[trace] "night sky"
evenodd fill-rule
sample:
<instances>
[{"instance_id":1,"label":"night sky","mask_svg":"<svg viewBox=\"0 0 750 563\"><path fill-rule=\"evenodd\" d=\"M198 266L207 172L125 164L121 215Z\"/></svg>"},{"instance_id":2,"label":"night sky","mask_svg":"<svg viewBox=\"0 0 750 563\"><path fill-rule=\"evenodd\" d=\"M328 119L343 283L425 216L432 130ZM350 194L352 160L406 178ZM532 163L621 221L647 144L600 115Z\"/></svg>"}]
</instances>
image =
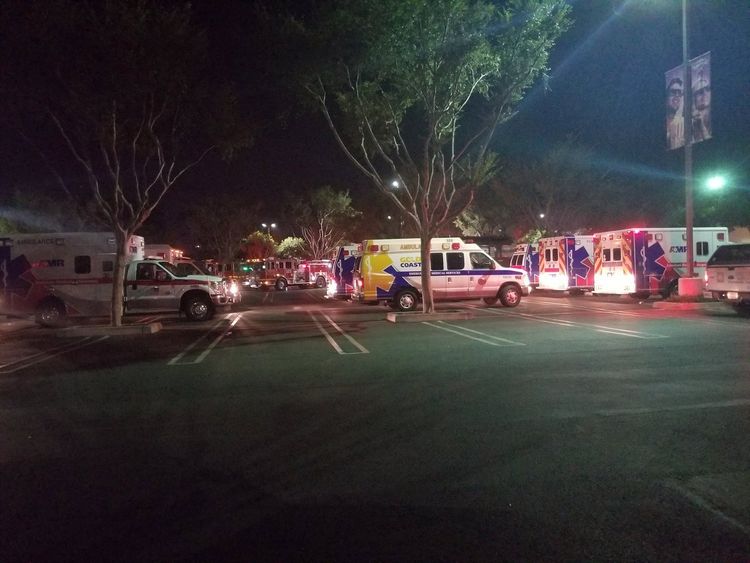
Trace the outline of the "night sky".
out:
<instances>
[{"instance_id":1,"label":"night sky","mask_svg":"<svg viewBox=\"0 0 750 563\"><path fill-rule=\"evenodd\" d=\"M574 25L553 50L548 88L538 84L521 104L518 115L498 131L495 149L519 158L538 157L571 134L595 151L596 165L632 178L634 182L651 181L655 186L680 184L683 167L682 150L666 152L664 126L664 72L682 63L681 1L677 0L582 0L572 1ZM372 189L343 157L319 115L301 113L291 96L280 93L263 63L275 47L267 41L259 41L252 2L199 0L193 2L197 21L208 30L214 64L242 90L244 107L260 126L255 146L229 166L213 157L168 196L154 220L168 216L169 208L194 193L240 190L249 200L266 202L264 214L272 221L280 210L275 209L283 194L313 189L325 183L351 191L356 203L365 201ZM691 58L710 50L712 54L712 114L714 139L694 146L695 178L718 169L731 173L736 185L747 187L750 168L750 0L691 0ZM20 185L46 190L55 184L7 130L2 133L0 180L3 190ZM286 116L282 122L271 118L283 109ZM750 198L746 189L737 193Z\"/></svg>"}]
</instances>

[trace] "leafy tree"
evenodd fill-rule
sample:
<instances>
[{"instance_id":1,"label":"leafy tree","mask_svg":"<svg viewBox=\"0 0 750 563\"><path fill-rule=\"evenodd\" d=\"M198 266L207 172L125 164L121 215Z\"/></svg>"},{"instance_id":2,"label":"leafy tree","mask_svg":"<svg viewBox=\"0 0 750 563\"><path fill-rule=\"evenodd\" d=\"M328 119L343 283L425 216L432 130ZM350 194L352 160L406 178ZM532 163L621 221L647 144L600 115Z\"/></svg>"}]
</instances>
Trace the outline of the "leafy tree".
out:
<instances>
[{"instance_id":1,"label":"leafy tree","mask_svg":"<svg viewBox=\"0 0 750 563\"><path fill-rule=\"evenodd\" d=\"M500 5L484 0L350 0L332 2L319 21L308 24L293 22L313 40L306 51L311 57L302 59L304 89L318 106L341 149L360 172L402 211L403 217L415 226L421 240L423 311L434 311L429 266L430 241L472 202L475 191L493 175L496 157L489 150L496 127L511 117L526 91L547 68L548 55L557 38L567 29L569 6L561 0L513 0Z\"/></svg>"},{"instance_id":2,"label":"leafy tree","mask_svg":"<svg viewBox=\"0 0 750 563\"><path fill-rule=\"evenodd\" d=\"M241 251L245 258L250 259L264 259L275 255L277 247L275 241L271 235L261 231L255 231L246 237L242 242Z\"/></svg>"},{"instance_id":3,"label":"leafy tree","mask_svg":"<svg viewBox=\"0 0 750 563\"><path fill-rule=\"evenodd\" d=\"M284 258L301 257L306 255L307 251L307 245L304 239L300 237L287 237L280 242L275 253L279 257Z\"/></svg>"},{"instance_id":4,"label":"leafy tree","mask_svg":"<svg viewBox=\"0 0 750 563\"><path fill-rule=\"evenodd\" d=\"M612 222L624 211L626 199L621 189L622 183L606 170L602 171L594 167L591 150L577 145L572 139L556 146L541 158L510 161L504 164L500 173L490 182L489 189L482 193L472 210L488 224L502 224L518 238L524 233L537 231L544 236L555 234L595 230L599 228L611 228Z\"/></svg>"},{"instance_id":5,"label":"leafy tree","mask_svg":"<svg viewBox=\"0 0 750 563\"><path fill-rule=\"evenodd\" d=\"M2 19L2 100L17 109L16 127L40 145L52 148L49 135L53 133L82 173L96 207L114 233L117 245L112 296L111 323L121 325L125 260L128 238L142 226L168 191L211 150L220 149L226 155L250 142L234 116L236 101L229 88L214 80L206 63L206 40L191 21L190 5L154 3L143 0L110 0L106 2L60 0L53 2L32 0L12 2Z\"/></svg>"},{"instance_id":6,"label":"leafy tree","mask_svg":"<svg viewBox=\"0 0 750 563\"><path fill-rule=\"evenodd\" d=\"M293 211L312 259L319 259L330 258L349 230L349 223L362 213L352 208L351 199L348 192L336 191L330 186L324 186L312 192L309 198L293 205Z\"/></svg>"}]
</instances>

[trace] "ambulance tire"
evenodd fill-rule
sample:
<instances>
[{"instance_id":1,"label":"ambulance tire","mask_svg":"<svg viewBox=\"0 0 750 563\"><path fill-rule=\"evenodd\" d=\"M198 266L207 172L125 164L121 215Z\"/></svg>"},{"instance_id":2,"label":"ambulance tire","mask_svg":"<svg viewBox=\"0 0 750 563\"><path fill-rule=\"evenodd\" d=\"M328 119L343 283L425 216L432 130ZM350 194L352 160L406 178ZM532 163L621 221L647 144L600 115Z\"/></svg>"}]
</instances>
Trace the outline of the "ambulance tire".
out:
<instances>
[{"instance_id":1,"label":"ambulance tire","mask_svg":"<svg viewBox=\"0 0 750 563\"><path fill-rule=\"evenodd\" d=\"M285 291L288 285L286 280L283 278L279 278L276 282L275 286L276 290L281 291Z\"/></svg>"},{"instance_id":2,"label":"ambulance tire","mask_svg":"<svg viewBox=\"0 0 750 563\"><path fill-rule=\"evenodd\" d=\"M208 297L201 295L190 295L185 300L183 309L188 320L197 322L209 320L213 315L214 311L212 303Z\"/></svg>"},{"instance_id":3,"label":"ambulance tire","mask_svg":"<svg viewBox=\"0 0 750 563\"><path fill-rule=\"evenodd\" d=\"M498 301L498 297L487 297L483 298L483 301L486 305L491 306L495 305Z\"/></svg>"},{"instance_id":4,"label":"ambulance tire","mask_svg":"<svg viewBox=\"0 0 750 563\"><path fill-rule=\"evenodd\" d=\"M521 301L522 293L520 287L514 284L504 286L500 291L499 296L502 306L509 307L516 307Z\"/></svg>"},{"instance_id":5,"label":"ambulance tire","mask_svg":"<svg viewBox=\"0 0 750 563\"><path fill-rule=\"evenodd\" d=\"M45 299L37 305L35 312L35 320L39 325L47 327L57 327L65 324L66 312L64 303L55 297L50 297Z\"/></svg>"},{"instance_id":6,"label":"ambulance tire","mask_svg":"<svg viewBox=\"0 0 750 563\"><path fill-rule=\"evenodd\" d=\"M403 290L397 294L394 300L395 307L402 312L410 312L416 310L419 300L417 293L412 290Z\"/></svg>"},{"instance_id":7,"label":"ambulance tire","mask_svg":"<svg viewBox=\"0 0 750 563\"><path fill-rule=\"evenodd\" d=\"M327 284L325 279L323 276L319 276L318 278L317 276L316 282L315 284L317 288L325 288Z\"/></svg>"}]
</instances>

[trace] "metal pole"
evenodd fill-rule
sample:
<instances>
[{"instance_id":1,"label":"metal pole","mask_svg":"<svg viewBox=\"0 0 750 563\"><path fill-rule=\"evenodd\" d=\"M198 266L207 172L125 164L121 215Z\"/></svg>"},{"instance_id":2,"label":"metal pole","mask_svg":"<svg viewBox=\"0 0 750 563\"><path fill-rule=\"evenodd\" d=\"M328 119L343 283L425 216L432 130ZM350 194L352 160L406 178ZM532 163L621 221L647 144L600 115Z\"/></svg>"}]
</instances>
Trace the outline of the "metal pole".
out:
<instances>
[{"instance_id":1,"label":"metal pole","mask_svg":"<svg viewBox=\"0 0 750 563\"><path fill-rule=\"evenodd\" d=\"M693 220L694 216L693 205L693 176L692 147L693 143L692 124L692 79L689 61L689 37L688 14L688 0L682 0L682 25L683 47L683 64L685 71L685 83L683 93L683 116L685 143L685 159L684 163L685 183L685 212L687 256L687 278L694 278Z\"/></svg>"}]
</instances>

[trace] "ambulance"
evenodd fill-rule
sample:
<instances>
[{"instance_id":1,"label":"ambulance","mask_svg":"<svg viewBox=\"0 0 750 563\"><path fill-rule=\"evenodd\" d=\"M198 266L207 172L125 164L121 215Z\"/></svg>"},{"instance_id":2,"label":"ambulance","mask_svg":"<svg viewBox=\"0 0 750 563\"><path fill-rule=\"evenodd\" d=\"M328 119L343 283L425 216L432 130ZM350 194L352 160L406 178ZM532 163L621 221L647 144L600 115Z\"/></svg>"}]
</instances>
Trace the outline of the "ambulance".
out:
<instances>
[{"instance_id":1,"label":"ambulance","mask_svg":"<svg viewBox=\"0 0 750 563\"><path fill-rule=\"evenodd\" d=\"M361 245L346 245L339 247L336 258L333 262L331 277L328 286L326 295L328 298L349 299L353 291L353 274L357 260L361 253Z\"/></svg>"},{"instance_id":2,"label":"ambulance","mask_svg":"<svg viewBox=\"0 0 750 563\"><path fill-rule=\"evenodd\" d=\"M566 236L548 237L539 240L539 279L538 288L547 290L564 291L571 293L577 293L594 290L593 235L566 235Z\"/></svg>"},{"instance_id":3,"label":"ambulance","mask_svg":"<svg viewBox=\"0 0 750 563\"><path fill-rule=\"evenodd\" d=\"M0 235L0 312L7 314L35 314L41 325L48 316L47 305L62 303L67 316L82 315L89 316L106 315L110 307L116 247L114 233L68 233L12 234ZM139 236L131 236L127 246L126 262L144 259L144 238Z\"/></svg>"},{"instance_id":4,"label":"ambulance","mask_svg":"<svg viewBox=\"0 0 750 563\"><path fill-rule=\"evenodd\" d=\"M678 279L687 273L687 245L686 228L631 228L594 234L594 292L604 294L625 294L642 299L659 294L666 298L677 293ZM724 227L693 227L694 257L694 271L696 276L703 276L708 259L717 247L728 242L728 229Z\"/></svg>"},{"instance_id":5,"label":"ambulance","mask_svg":"<svg viewBox=\"0 0 750 563\"><path fill-rule=\"evenodd\" d=\"M510 267L522 269L527 273L532 287L537 287L539 283L539 252L537 243L520 243L515 245L513 253L510 260Z\"/></svg>"},{"instance_id":6,"label":"ambulance","mask_svg":"<svg viewBox=\"0 0 750 563\"><path fill-rule=\"evenodd\" d=\"M532 291L527 273L520 269L502 267L475 243L468 243L459 238L433 238L430 247L430 263L433 298L437 301L475 299L483 299L487 305L493 305L499 300L505 307L514 307L519 304L523 295L527 295ZM401 311L415 310L421 298L421 279L422 267L420 250L421 246L420 239L374 239L363 241L359 269L354 272L353 300L372 303L381 302Z\"/></svg>"},{"instance_id":7,"label":"ambulance","mask_svg":"<svg viewBox=\"0 0 750 563\"><path fill-rule=\"evenodd\" d=\"M144 250L145 257L162 260L174 264L184 258L184 252L167 244L146 244Z\"/></svg>"}]
</instances>

